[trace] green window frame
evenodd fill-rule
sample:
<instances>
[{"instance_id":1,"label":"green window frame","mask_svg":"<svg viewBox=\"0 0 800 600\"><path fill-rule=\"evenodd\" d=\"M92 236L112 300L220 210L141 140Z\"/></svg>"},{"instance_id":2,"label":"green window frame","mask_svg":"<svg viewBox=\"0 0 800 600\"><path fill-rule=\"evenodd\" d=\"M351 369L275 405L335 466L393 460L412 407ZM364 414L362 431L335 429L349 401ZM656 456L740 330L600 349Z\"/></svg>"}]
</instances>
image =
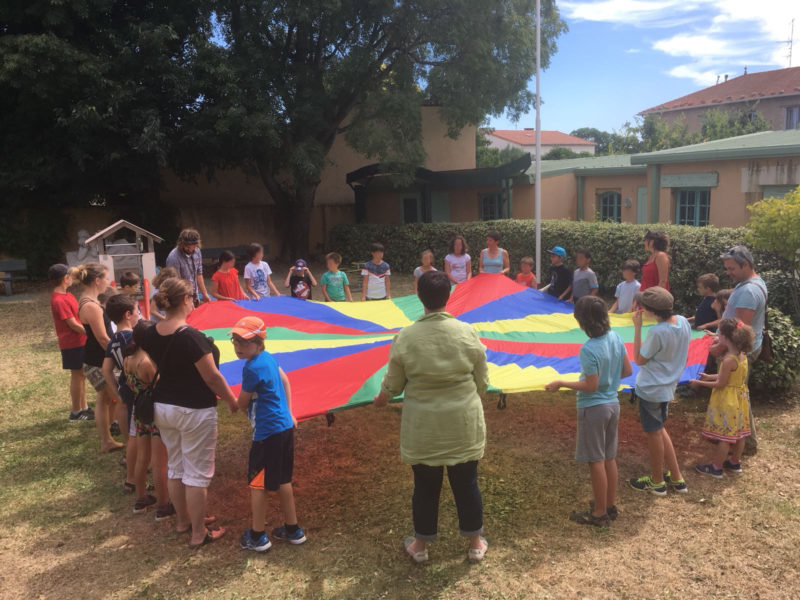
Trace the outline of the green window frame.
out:
<instances>
[{"instance_id":1,"label":"green window frame","mask_svg":"<svg viewBox=\"0 0 800 600\"><path fill-rule=\"evenodd\" d=\"M621 196L620 192L614 191L601 192L598 197L600 220L621 223Z\"/></svg>"},{"instance_id":2,"label":"green window frame","mask_svg":"<svg viewBox=\"0 0 800 600\"><path fill-rule=\"evenodd\" d=\"M689 225L701 227L709 225L710 207L710 189L681 189L676 191L676 214L675 223L679 225Z\"/></svg>"},{"instance_id":3,"label":"green window frame","mask_svg":"<svg viewBox=\"0 0 800 600\"><path fill-rule=\"evenodd\" d=\"M500 193L492 193L490 194L481 194L479 197L479 213L480 219L485 221L502 219L502 198Z\"/></svg>"}]
</instances>

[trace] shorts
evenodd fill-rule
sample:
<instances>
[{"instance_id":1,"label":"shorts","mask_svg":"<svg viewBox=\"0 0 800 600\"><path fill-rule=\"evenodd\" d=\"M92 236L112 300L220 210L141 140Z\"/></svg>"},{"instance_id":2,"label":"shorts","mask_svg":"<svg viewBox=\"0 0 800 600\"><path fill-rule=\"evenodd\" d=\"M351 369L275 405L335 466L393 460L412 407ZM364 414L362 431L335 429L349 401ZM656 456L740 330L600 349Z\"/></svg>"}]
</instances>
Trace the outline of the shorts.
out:
<instances>
[{"instance_id":1,"label":"shorts","mask_svg":"<svg viewBox=\"0 0 800 600\"><path fill-rule=\"evenodd\" d=\"M84 363L83 370L85 375L95 390L99 392L99 391L103 390L106 385L105 378L100 367L92 366Z\"/></svg>"},{"instance_id":2,"label":"shorts","mask_svg":"<svg viewBox=\"0 0 800 600\"><path fill-rule=\"evenodd\" d=\"M138 438L140 436L161 437L159 429L153 424L146 424L134 418L135 428L135 434Z\"/></svg>"},{"instance_id":3,"label":"shorts","mask_svg":"<svg viewBox=\"0 0 800 600\"><path fill-rule=\"evenodd\" d=\"M167 463L168 478L174 480L179 479L185 485L204 488L208 487L214 475L218 416L216 407L196 409L156 402L154 406L156 423L167 451Z\"/></svg>"},{"instance_id":4,"label":"shorts","mask_svg":"<svg viewBox=\"0 0 800 600\"><path fill-rule=\"evenodd\" d=\"M248 480L250 489L261 489L275 491L279 489L280 485L291 483L293 474L294 442L294 428L272 435L262 440L252 442L249 459L248 470Z\"/></svg>"},{"instance_id":5,"label":"shorts","mask_svg":"<svg viewBox=\"0 0 800 600\"><path fill-rule=\"evenodd\" d=\"M619 402L614 402L578 409L576 454L575 459L580 462L598 462L616 458L618 442L618 427L620 411Z\"/></svg>"},{"instance_id":6,"label":"shorts","mask_svg":"<svg viewBox=\"0 0 800 600\"><path fill-rule=\"evenodd\" d=\"M79 347L61 350L62 364L62 368L65 370L83 370L85 351L85 346L79 346Z\"/></svg>"},{"instance_id":7,"label":"shorts","mask_svg":"<svg viewBox=\"0 0 800 600\"><path fill-rule=\"evenodd\" d=\"M666 422L668 417L669 405L669 401L665 402L651 402L638 397L640 417L643 430L646 433L658 431L664 428Z\"/></svg>"}]
</instances>

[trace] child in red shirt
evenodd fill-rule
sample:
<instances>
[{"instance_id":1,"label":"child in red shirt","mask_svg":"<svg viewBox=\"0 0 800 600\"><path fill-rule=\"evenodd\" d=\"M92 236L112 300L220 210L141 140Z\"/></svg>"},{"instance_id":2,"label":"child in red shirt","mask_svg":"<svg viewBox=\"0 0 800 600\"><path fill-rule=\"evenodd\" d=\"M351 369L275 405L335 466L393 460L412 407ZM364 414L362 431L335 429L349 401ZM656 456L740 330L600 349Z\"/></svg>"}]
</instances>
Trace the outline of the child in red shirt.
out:
<instances>
[{"instance_id":1,"label":"child in red shirt","mask_svg":"<svg viewBox=\"0 0 800 600\"><path fill-rule=\"evenodd\" d=\"M78 303L75 297L67 291L73 280L68 267L63 264L56 264L49 267L48 276L54 287L51 299L51 308L58 342L62 357L62 368L70 371L70 392L72 407L69 417L70 422L94 420L94 413L87 405L85 391L85 378L83 370L84 350L86 339L85 330L78 317Z\"/></svg>"},{"instance_id":2,"label":"child in red shirt","mask_svg":"<svg viewBox=\"0 0 800 600\"><path fill-rule=\"evenodd\" d=\"M534 261L532 257L526 257L521 258L520 267L521 272L516 275L516 282L527 287L530 287L534 289L538 289L538 284L536 276L533 272Z\"/></svg>"},{"instance_id":3,"label":"child in red shirt","mask_svg":"<svg viewBox=\"0 0 800 600\"><path fill-rule=\"evenodd\" d=\"M239 300L248 299L248 297L242 289L238 276L238 271L234 268L235 260L235 256L229 250L225 250L220 253L218 261L218 269L212 276L212 284L211 295L218 300Z\"/></svg>"}]
</instances>

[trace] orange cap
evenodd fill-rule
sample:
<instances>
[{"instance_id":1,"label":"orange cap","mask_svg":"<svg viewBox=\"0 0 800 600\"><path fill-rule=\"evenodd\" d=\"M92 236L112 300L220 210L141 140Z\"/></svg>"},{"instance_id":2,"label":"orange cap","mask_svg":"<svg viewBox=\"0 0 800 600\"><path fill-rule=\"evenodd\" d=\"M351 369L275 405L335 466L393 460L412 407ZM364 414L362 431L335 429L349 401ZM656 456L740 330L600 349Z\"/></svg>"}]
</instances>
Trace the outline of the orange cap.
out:
<instances>
[{"instance_id":1,"label":"orange cap","mask_svg":"<svg viewBox=\"0 0 800 600\"><path fill-rule=\"evenodd\" d=\"M230 330L229 334L235 334L245 339L251 339L257 336L262 339L266 339L266 328L264 322L259 318L252 316L248 316L239 320L234 327Z\"/></svg>"}]
</instances>

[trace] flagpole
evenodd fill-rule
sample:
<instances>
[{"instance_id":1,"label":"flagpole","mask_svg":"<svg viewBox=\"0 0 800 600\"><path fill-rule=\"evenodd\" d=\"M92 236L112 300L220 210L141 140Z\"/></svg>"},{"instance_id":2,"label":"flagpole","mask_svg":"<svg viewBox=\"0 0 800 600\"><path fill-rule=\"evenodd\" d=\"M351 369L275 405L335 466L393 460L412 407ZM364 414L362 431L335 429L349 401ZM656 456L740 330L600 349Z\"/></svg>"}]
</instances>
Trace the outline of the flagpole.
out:
<instances>
[{"instance_id":1,"label":"flagpole","mask_svg":"<svg viewBox=\"0 0 800 600\"><path fill-rule=\"evenodd\" d=\"M540 72L541 64L540 60L541 48L541 0L536 0L536 98L535 103L536 113L535 136L535 243L536 265L536 276L540 284L544 281L541 269L541 188L541 138L540 99Z\"/></svg>"}]
</instances>

